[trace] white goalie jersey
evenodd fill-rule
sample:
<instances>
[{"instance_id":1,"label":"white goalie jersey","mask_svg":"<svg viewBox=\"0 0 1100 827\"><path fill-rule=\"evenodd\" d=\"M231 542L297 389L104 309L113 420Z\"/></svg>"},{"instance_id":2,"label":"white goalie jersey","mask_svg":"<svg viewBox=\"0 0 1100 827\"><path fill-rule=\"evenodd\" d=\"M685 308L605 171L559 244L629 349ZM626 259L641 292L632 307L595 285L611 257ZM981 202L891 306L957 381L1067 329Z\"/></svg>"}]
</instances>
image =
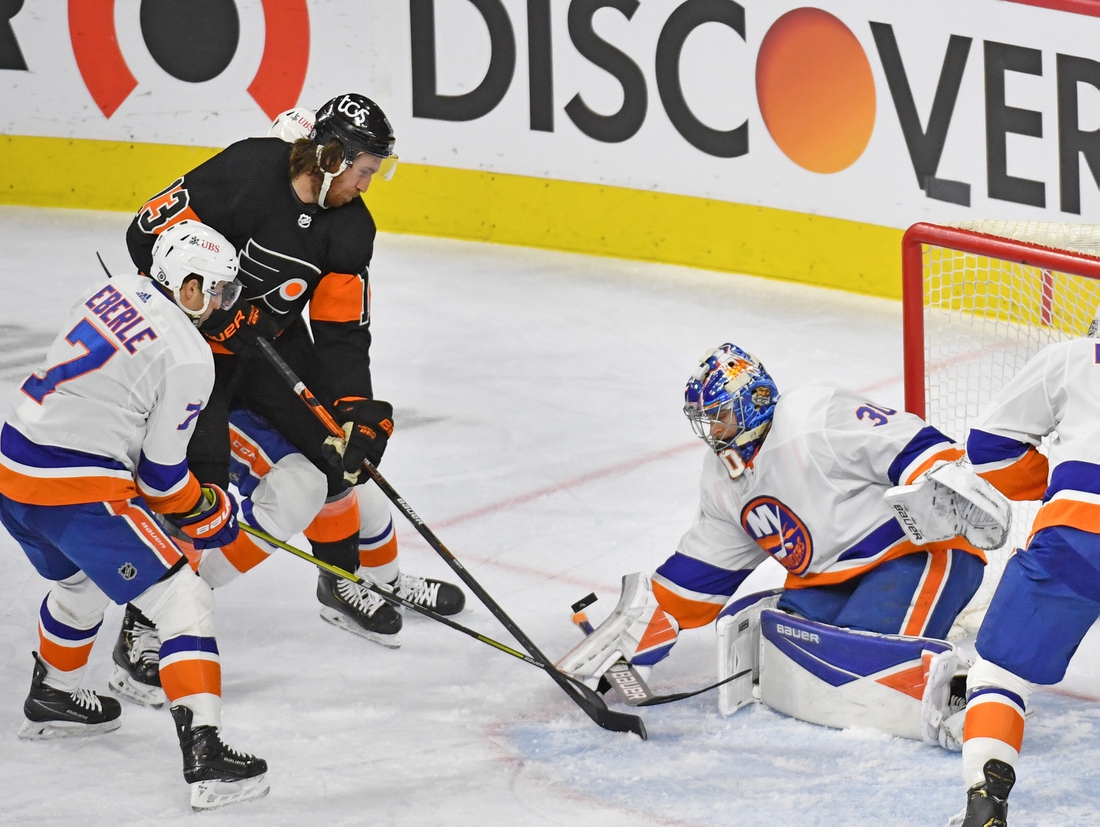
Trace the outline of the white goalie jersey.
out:
<instances>
[{"instance_id":1,"label":"white goalie jersey","mask_svg":"<svg viewBox=\"0 0 1100 827\"><path fill-rule=\"evenodd\" d=\"M11 499L30 504L57 505L129 499L141 494L154 510L170 513L189 510L199 498L199 484L187 468L186 451L199 412L208 400L215 376L210 348L185 314L146 277L125 273L101 284L75 308L64 331L49 348L44 366L29 377L15 393L14 408L0 432L0 491Z\"/></svg>"},{"instance_id":2,"label":"white goalie jersey","mask_svg":"<svg viewBox=\"0 0 1100 827\"><path fill-rule=\"evenodd\" d=\"M962 455L961 447L914 415L877 405L854 392L830 386L808 385L785 392L777 402L772 426L749 470L733 480L718 456L708 450L702 472L700 507L693 525L681 538L676 552L655 574L652 585L661 605L671 610L686 628L711 622L746 574L770 556L787 570L786 588L837 584L862 574L890 559L931 547L910 543L883 495L891 486L909 484L939 460L955 460ZM934 546L964 549L985 559L981 552L959 537Z\"/></svg>"}]
</instances>

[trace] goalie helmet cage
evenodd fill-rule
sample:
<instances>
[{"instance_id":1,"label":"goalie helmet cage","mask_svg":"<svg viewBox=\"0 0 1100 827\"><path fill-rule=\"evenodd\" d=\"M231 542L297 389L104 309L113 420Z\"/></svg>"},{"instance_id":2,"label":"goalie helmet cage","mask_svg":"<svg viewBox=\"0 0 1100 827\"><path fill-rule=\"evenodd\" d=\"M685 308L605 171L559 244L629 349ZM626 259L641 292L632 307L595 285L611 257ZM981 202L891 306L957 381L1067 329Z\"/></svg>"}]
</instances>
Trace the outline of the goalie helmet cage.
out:
<instances>
[{"instance_id":1,"label":"goalie helmet cage","mask_svg":"<svg viewBox=\"0 0 1100 827\"><path fill-rule=\"evenodd\" d=\"M971 422L1029 359L1050 342L1085 336L1100 299L1100 226L987 220L948 225L914 224L903 237L903 312L906 409L961 443ZM1014 503L1013 528L1006 546L988 554L990 563L981 587L957 621L956 633L977 630L1010 554L1025 542L1038 504Z\"/></svg>"}]
</instances>

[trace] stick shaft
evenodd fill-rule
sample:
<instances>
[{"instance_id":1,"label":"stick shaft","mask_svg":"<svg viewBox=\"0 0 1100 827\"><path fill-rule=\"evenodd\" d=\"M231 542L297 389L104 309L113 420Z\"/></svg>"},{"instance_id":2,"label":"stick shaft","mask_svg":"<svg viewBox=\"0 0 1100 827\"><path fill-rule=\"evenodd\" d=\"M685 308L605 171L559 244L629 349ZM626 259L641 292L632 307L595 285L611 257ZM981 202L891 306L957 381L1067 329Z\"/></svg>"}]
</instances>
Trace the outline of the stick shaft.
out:
<instances>
[{"instance_id":1,"label":"stick shaft","mask_svg":"<svg viewBox=\"0 0 1100 827\"><path fill-rule=\"evenodd\" d=\"M435 535L426 524L371 463L365 460L362 467L383 492L410 522L431 548L436 551L493 615L535 660L545 664L551 663L538 648ZM631 731L645 739L646 733L643 721L636 716L609 710L601 697L583 685L571 680L555 668L547 666L544 670L600 727L615 731ZM295 392L334 436L344 437L344 432L332 417L267 340L259 338L256 343L263 354Z\"/></svg>"}]
</instances>

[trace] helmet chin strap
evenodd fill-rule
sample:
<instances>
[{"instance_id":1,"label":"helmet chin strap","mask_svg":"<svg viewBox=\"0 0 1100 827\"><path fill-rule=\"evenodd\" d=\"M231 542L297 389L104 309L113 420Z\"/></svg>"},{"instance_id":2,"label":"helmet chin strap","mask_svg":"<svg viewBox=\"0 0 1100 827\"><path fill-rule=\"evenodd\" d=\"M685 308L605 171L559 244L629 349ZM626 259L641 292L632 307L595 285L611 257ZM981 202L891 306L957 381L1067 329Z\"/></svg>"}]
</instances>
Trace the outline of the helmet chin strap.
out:
<instances>
[{"instance_id":1,"label":"helmet chin strap","mask_svg":"<svg viewBox=\"0 0 1100 827\"><path fill-rule=\"evenodd\" d=\"M329 205L325 202L331 184L335 177L341 174L349 165L348 161L343 159L339 168L335 173L326 172L322 167L323 179L318 196L318 205L323 209L328 209ZM322 154L322 147L317 147L316 154L319 168Z\"/></svg>"}]
</instances>

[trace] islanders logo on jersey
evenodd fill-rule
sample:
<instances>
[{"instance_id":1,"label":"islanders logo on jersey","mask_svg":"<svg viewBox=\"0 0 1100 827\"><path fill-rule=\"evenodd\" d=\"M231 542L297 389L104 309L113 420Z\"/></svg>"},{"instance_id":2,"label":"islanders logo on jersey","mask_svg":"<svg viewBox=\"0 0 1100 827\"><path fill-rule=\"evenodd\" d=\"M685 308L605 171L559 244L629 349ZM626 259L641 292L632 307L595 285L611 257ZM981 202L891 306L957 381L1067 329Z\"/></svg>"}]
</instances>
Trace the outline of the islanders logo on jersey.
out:
<instances>
[{"instance_id":1,"label":"islanders logo on jersey","mask_svg":"<svg viewBox=\"0 0 1100 827\"><path fill-rule=\"evenodd\" d=\"M792 574L800 575L806 571L812 559L813 549L812 538L804 523L790 508L774 497L763 496L752 499L741 511L741 525L751 538Z\"/></svg>"}]
</instances>

